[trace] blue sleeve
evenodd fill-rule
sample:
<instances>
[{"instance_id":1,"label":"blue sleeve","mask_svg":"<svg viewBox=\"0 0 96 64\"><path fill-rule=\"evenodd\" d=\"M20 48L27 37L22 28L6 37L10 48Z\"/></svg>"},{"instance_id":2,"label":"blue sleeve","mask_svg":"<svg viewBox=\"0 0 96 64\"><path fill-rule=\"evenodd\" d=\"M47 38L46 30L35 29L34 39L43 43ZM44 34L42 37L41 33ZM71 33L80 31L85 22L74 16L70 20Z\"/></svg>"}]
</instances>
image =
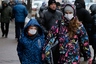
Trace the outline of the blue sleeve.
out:
<instances>
[{"instance_id":1,"label":"blue sleeve","mask_svg":"<svg viewBox=\"0 0 96 64\"><path fill-rule=\"evenodd\" d=\"M24 12L25 10L24 14L25 12L25 18L28 14L26 7L25 6Z\"/></svg>"},{"instance_id":2,"label":"blue sleeve","mask_svg":"<svg viewBox=\"0 0 96 64\"><path fill-rule=\"evenodd\" d=\"M21 43L20 38L17 46L17 50L20 62L21 62L22 58L22 54L23 48L22 41Z\"/></svg>"}]
</instances>

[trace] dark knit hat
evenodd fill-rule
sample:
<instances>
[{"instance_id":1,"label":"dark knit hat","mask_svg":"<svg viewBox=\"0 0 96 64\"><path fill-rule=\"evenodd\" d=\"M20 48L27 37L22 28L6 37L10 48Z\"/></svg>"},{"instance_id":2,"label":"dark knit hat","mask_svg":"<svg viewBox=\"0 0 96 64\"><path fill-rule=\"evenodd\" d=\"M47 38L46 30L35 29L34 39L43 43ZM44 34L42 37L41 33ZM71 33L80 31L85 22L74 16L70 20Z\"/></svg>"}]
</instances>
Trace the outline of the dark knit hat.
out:
<instances>
[{"instance_id":1,"label":"dark knit hat","mask_svg":"<svg viewBox=\"0 0 96 64\"><path fill-rule=\"evenodd\" d=\"M57 4L56 3L56 1L54 0L49 0L48 2L48 6L49 6L53 3Z\"/></svg>"},{"instance_id":2,"label":"dark knit hat","mask_svg":"<svg viewBox=\"0 0 96 64\"><path fill-rule=\"evenodd\" d=\"M56 6L60 6L60 2L56 2Z\"/></svg>"}]
</instances>

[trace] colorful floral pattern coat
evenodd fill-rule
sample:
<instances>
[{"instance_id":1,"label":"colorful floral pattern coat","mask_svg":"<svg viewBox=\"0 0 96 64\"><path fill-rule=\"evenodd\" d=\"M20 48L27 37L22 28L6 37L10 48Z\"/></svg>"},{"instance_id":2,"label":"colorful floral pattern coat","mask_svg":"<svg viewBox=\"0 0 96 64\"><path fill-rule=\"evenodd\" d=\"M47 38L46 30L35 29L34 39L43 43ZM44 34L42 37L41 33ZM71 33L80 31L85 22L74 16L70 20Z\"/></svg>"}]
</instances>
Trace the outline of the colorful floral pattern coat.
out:
<instances>
[{"instance_id":1,"label":"colorful floral pattern coat","mask_svg":"<svg viewBox=\"0 0 96 64\"><path fill-rule=\"evenodd\" d=\"M69 38L68 34L67 36L68 32L67 27L67 23L66 23L63 21L65 20L61 21L60 30L58 26L58 21L56 21L56 23L51 29L49 32L48 36L47 34L47 39L44 47L43 48L43 53L45 50L45 48L49 41L52 37L56 37L58 32L59 34L58 33L59 43L59 50L60 56L58 62L58 63L62 64L66 63L64 64L79 64L80 55L80 51L81 47L82 49L86 55L86 56L88 60L91 56L90 48L89 47L89 43L88 36L84 27L82 23L79 24L81 25L77 28L75 29L79 29L75 32L77 32L77 35L72 36L74 37Z\"/></svg>"}]
</instances>

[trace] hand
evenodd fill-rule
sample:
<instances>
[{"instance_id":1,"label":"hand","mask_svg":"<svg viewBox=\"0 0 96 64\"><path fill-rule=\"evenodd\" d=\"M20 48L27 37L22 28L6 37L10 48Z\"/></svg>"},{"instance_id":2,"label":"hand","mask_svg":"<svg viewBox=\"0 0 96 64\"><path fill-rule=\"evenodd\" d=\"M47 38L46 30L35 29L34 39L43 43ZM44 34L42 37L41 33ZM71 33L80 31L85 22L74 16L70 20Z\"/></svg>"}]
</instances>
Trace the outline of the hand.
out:
<instances>
[{"instance_id":1,"label":"hand","mask_svg":"<svg viewBox=\"0 0 96 64\"><path fill-rule=\"evenodd\" d=\"M44 60L45 56L44 52L42 55L42 60Z\"/></svg>"},{"instance_id":2,"label":"hand","mask_svg":"<svg viewBox=\"0 0 96 64\"><path fill-rule=\"evenodd\" d=\"M92 64L92 58L91 58L87 60L90 62L87 64Z\"/></svg>"}]
</instances>

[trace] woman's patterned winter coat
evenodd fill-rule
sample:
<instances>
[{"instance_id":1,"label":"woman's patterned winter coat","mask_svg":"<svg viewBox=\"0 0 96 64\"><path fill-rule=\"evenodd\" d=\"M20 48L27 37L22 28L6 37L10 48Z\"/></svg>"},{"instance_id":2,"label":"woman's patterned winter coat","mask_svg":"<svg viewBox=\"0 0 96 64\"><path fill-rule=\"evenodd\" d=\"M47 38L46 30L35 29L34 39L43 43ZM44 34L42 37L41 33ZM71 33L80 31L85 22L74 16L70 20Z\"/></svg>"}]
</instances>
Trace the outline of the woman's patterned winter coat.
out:
<instances>
[{"instance_id":1,"label":"woman's patterned winter coat","mask_svg":"<svg viewBox=\"0 0 96 64\"><path fill-rule=\"evenodd\" d=\"M31 19L22 32L21 36L22 36L19 40L17 48L18 54L21 64L42 64L42 49L45 42L44 36L45 37L42 29L38 23L37 20L33 19ZM37 37L32 40L28 35L27 30L27 29L30 25L35 25L39 27L39 31L37 36L35 36Z\"/></svg>"},{"instance_id":2,"label":"woman's patterned winter coat","mask_svg":"<svg viewBox=\"0 0 96 64\"><path fill-rule=\"evenodd\" d=\"M86 55L86 56L88 60L91 56L90 49L89 50L88 36L84 27L82 23L80 23L80 26L76 29L80 29L77 31L76 30L77 34L77 35L72 36L74 37L69 38L68 34L67 36L68 33L67 26L65 22L63 21L65 20L61 21L60 29L59 31L58 22L57 20L56 23L51 29L49 32L49 34L48 34L46 42L44 46L43 51L45 51L45 47L48 43L50 39L50 38L58 36L57 35L58 32L59 34L58 33L59 43L59 49L60 57L58 61L58 63L64 64L65 63L70 64L74 64L74 62L77 64L79 64L80 54L80 46Z\"/></svg>"}]
</instances>

